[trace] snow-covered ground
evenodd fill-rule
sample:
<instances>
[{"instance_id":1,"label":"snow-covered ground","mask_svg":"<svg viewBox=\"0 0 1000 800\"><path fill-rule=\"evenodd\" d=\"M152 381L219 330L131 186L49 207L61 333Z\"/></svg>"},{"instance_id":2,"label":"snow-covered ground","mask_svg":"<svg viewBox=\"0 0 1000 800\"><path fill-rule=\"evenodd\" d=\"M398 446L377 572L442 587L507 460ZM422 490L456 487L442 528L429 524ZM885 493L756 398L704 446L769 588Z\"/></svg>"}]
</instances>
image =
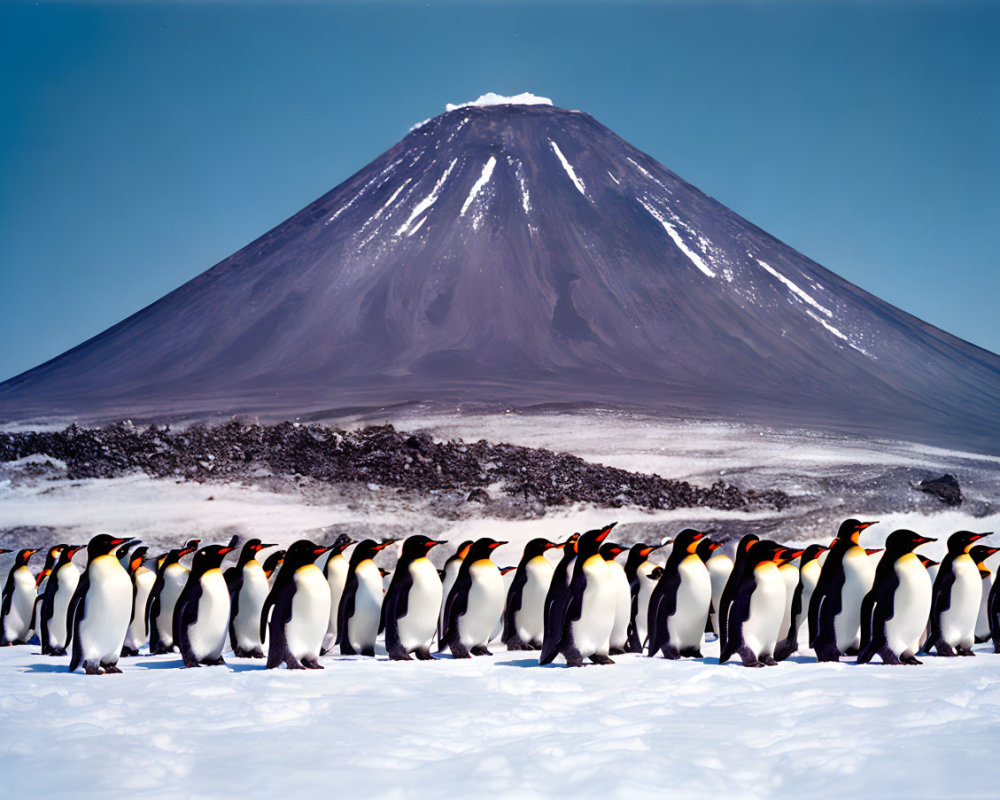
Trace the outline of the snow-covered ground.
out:
<instances>
[{"instance_id":1,"label":"snow-covered ground","mask_svg":"<svg viewBox=\"0 0 1000 800\"><path fill-rule=\"evenodd\" d=\"M177 655L123 659L124 675L95 677L66 673L66 658L43 658L35 645L0 649L0 713L5 736L0 755L5 797L119 797L166 798L362 796L375 797L811 797L996 798L992 758L1000 722L1000 658L979 647L979 658L925 658L921 668L818 664L803 655L774 668L751 670L733 663L719 667L715 645L707 645L705 661L672 662L630 655L607 667L538 667L533 654L498 652L492 659L400 663L360 658L324 658L325 672L264 671L260 662L231 659L228 666L183 670Z\"/></svg>"}]
</instances>

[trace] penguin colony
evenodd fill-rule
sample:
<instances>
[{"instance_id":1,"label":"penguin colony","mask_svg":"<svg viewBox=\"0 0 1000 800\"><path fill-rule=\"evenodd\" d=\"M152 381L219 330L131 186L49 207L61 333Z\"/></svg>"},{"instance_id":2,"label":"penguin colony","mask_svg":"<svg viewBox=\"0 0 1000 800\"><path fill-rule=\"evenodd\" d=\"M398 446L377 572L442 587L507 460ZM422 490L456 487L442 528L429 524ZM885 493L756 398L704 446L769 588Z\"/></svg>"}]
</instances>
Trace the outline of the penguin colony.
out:
<instances>
[{"instance_id":1,"label":"penguin colony","mask_svg":"<svg viewBox=\"0 0 1000 800\"><path fill-rule=\"evenodd\" d=\"M747 667L772 666L807 646L820 662L855 656L858 663L919 664L918 653L971 657L973 643L991 640L1000 654L1000 586L984 563L1000 549L975 543L990 534L959 531L947 538L947 553L939 564L914 552L933 540L908 530L892 531L879 551L860 546L860 535L874 523L848 519L829 546L813 545L801 550L747 534L729 556L703 532L686 528L668 543L625 546L608 540L615 524L554 542L539 537L527 543L518 565L500 569L491 556L502 543L488 538L462 542L440 572L427 558L431 550L446 543L417 534L402 541L395 570L390 575L374 563L379 553L398 542L353 541L344 534L326 547L303 539L259 562L260 551L277 547L257 540L202 547L198 539L153 557L135 542L100 534L85 545L52 546L37 576L28 567L36 549L19 550L4 585L0 613L0 645L27 644L37 634L43 655L69 655L69 669L95 674L120 672L119 658L137 656L144 646L151 654L179 651L184 667L224 664L223 652L231 650L236 657L266 659L266 668L321 669L320 657L329 653L372 656L380 633L390 660L432 659L432 647L458 658L490 655L489 643L497 638L511 651L537 651L542 666L562 657L569 666L613 663L613 655L632 652L671 659L700 658L706 634L719 637L721 664L737 657ZM672 545L662 567L648 561L652 551ZM235 564L222 572L224 557L238 550ZM74 560L86 551L83 570Z\"/></svg>"}]
</instances>

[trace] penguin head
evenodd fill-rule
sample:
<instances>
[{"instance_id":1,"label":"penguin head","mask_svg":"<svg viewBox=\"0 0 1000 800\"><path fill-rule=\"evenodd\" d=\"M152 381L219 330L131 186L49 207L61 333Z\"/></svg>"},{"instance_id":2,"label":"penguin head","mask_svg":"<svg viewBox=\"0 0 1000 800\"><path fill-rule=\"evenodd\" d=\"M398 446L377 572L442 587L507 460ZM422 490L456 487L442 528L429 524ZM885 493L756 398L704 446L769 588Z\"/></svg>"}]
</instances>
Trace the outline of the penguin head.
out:
<instances>
[{"instance_id":1,"label":"penguin head","mask_svg":"<svg viewBox=\"0 0 1000 800\"><path fill-rule=\"evenodd\" d=\"M321 546L309 540L302 539L295 542L285 551L282 564L283 568L289 568L293 571L302 567L315 563L318 557L329 550L329 546ZM272 561L270 556L268 562Z\"/></svg>"},{"instance_id":2,"label":"penguin head","mask_svg":"<svg viewBox=\"0 0 1000 800\"><path fill-rule=\"evenodd\" d=\"M525 547L523 553L522 560L529 560L542 555L549 550L559 547L556 544L544 538L536 538L529 541Z\"/></svg>"},{"instance_id":3,"label":"penguin head","mask_svg":"<svg viewBox=\"0 0 1000 800\"><path fill-rule=\"evenodd\" d=\"M426 556L434 547L445 543L441 541L434 540L424 535L418 534L409 537L404 541L400 555L399 561L407 563Z\"/></svg>"},{"instance_id":4,"label":"penguin head","mask_svg":"<svg viewBox=\"0 0 1000 800\"><path fill-rule=\"evenodd\" d=\"M129 572L134 574L142 564L145 558L147 551L147 546L142 546L133 551L129 559Z\"/></svg>"},{"instance_id":5,"label":"penguin head","mask_svg":"<svg viewBox=\"0 0 1000 800\"><path fill-rule=\"evenodd\" d=\"M397 539L389 539L378 543L371 539L365 539L357 544L353 553L351 561L355 565L365 560L374 558L377 553L396 543Z\"/></svg>"},{"instance_id":6,"label":"penguin head","mask_svg":"<svg viewBox=\"0 0 1000 800\"><path fill-rule=\"evenodd\" d=\"M737 545L736 552L737 558L746 556L760 541L759 537L751 533L743 536Z\"/></svg>"},{"instance_id":7,"label":"penguin head","mask_svg":"<svg viewBox=\"0 0 1000 800\"><path fill-rule=\"evenodd\" d=\"M829 548L824 545L814 544L809 546L801 553L800 560L800 567L820 557L819 556Z\"/></svg>"},{"instance_id":8,"label":"penguin head","mask_svg":"<svg viewBox=\"0 0 1000 800\"><path fill-rule=\"evenodd\" d=\"M626 573L631 576L637 572L639 565L645 561L652 552L665 546L661 544L655 545L649 545L641 542L635 544L630 548L628 557L625 566Z\"/></svg>"},{"instance_id":9,"label":"penguin head","mask_svg":"<svg viewBox=\"0 0 1000 800\"><path fill-rule=\"evenodd\" d=\"M181 555L186 555L195 552L199 548L201 540L198 538L189 539L182 549L184 551Z\"/></svg>"},{"instance_id":10,"label":"penguin head","mask_svg":"<svg viewBox=\"0 0 1000 800\"><path fill-rule=\"evenodd\" d=\"M936 541L935 539L922 536L910 530L904 529L900 529L890 533L886 540L885 549L885 557L896 559L908 553L912 553L916 548L923 544Z\"/></svg>"},{"instance_id":11,"label":"penguin head","mask_svg":"<svg viewBox=\"0 0 1000 800\"><path fill-rule=\"evenodd\" d=\"M674 538L673 542L674 552L679 552L687 554L696 554L700 542L705 538L706 533L688 528L683 530Z\"/></svg>"},{"instance_id":12,"label":"penguin head","mask_svg":"<svg viewBox=\"0 0 1000 800\"><path fill-rule=\"evenodd\" d=\"M576 551L579 558L585 560L598 553L602 544L617 523L613 523L608 526L598 529L588 531L581 535L576 545Z\"/></svg>"},{"instance_id":13,"label":"penguin head","mask_svg":"<svg viewBox=\"0 0 1000 800\"><path fill-rule=\"evenodd\" d=\"M877 523L873 521L871 522L861 522L856 519L851 518L844 521L839 528L837 535L837 540L848 541L856 545L858 542L861 532Z\"/></svg>"},{"instance_id":14,"label":"penguin head","mask_svg":"<svg viewBox=\"0 0 1000 800\"><path fill-rule=\"evenodd\" d=\"M111 554L115 549L126 541L126 539L118 538L114 538L107 534L98 534L91 539L87 546L88 556L88 560L92 561L99 557Z\"/></svg>"},{"instance_id":15,"label":"penguin head","mask_svg":"<svg viewBox=\"0 0 1000 800\"><path fill-rule=\"evenodd\" d=\"M252 538L244 544L239 557L238 566L242 567L255 558L261 550L276 546L275 544L266 543L262 543L260 539ZM235 549L235 545L231 541L230 545L231 549Z\"/></svg>"},{"instance_id":16,"label":"penguin head","mask_svg":"<svg viewBox=\"0 0 1000 800\"><path fill-rule=\"evenodd\" d=\"M128 552L134 545L138 544L138 540L127 540L117 550L115 555L120 560L124 559Z\"/></svg>"},{"instance_id":17,"label":"penguin head","mask_svg":"<svg viewBox=\"0 0 1000 800\"><path fill-rule=\"evenodd\" d=\"M226 555L236 549L234 546L210 545L198 550L195 554L192 562L191 573L196 576L203 575L211 570L220 568L222 561Z\"/></svg>"},{"instance_id":18,"label":"penguin head","mask_svg":"<svg viewBox=\"0 0 1000 800\"><path fill-rule=\"evenodd\" d=\"M1000 548L995 548L984 545L976 545L969 550L969 554L977 565L981 565L991 556L1000 551Z\"/></svg>"},{"instance_id":19,"label":"penguin head","mask_svg":"<svg viewBox=\"0 0 1000 800\"><path fill-rule=\"evenodd\" d=\"M714 542L706 536L698 540L695 548L695 552L703 562L707 562L715 550L722 544Z\"/></svg>"},{"instance_id":20,"label":"penguin head","mask_svg":"<svg viewBox=\"0 0 1000 800\"><path fill-rule=\"evenodd\" d=\"M486 537L477 540L471 545L465 558L470 563L475 563L476 561L489 559L493 551L497 548L509 542L503 541L499 541Z\"/></svg>"},{"instance_id":21,"label":"penguin head","mask_svg":"<svg viewBox=\"0 0 1000 800\"><path fill-rule=\"evenodd\" d=\"M567 552L575 553L577 544L580 538L580 534L578 532L574 532L563 542L557 546Z\"/></svg>"},{"instance_id":22,"label":"penguin head","mask_svg":"<svg viewBox=\"0 0 1000 800\"><path fill-rule=\"evenodd\" d=\"M607 561L611 561L617 558L618 555L625 551L625 547L617 543L610 542L606 542L601 545L599 552L601 556Z\"/></svg>"},{"instance_id":23,"label":"penguin head","mask_svg":"<svg viewBox=\"0 0 1000 800\"><path fill-rule=\"evenodd\" d=\"M351 545L357 542L344 533L340 533L330 548L330 552L331 556L339 555L343 553L346 548Z\"/></svg>"},{"instance_id":24,"label":"penguin head","mask_svg":"<svg viewBox=\"0 0 1000 800\"><path fill-rule=\"evenodd\" d=\"M464 560L467 555L470 548L473 543L473 540L463 540L458 546L455 552L448 560L449 562L455 560Z\"/></svg>"},{"instance_id":25,"label":"penguin head","mask_svg":"<svg viewBox=\"0 0 1000 800\"><path fill-rule=\"evenodd\" d=\"M949 554L956 555L969 553L971 546L977 541L991 535L991 532L983 533L975 533L968 531L958 531L949 537L947 544Z\"/></svg>"},{"instance_id":26,"label":"penguin head","mask_svg":"<svg viewBox=\"0 0 1000 800\"><path fill-rule=\"evenodd\" d=\"M263 564L262 568L268 578L283 561L286 553L286 551L282 549L274 552L269 555Z\"/></svg>"},{"instance_id":27,"label":"penguin head","mask_svg":"<svg viewBox=\"0 0 1000 800\"><path fill-rule=\"evenodd\" d=\"M15 567L21 567L27 565L31 557L39 551L39 549L23 549L18 552L15 557Z\"/></svg>"},{"instance_id":28,"label":"penguin head","mask_svg":"<svg viewBox=\"0 0 1000 800\"><path fill-rule=\"evenodd\" d=\"M763 540L755 543L747 553L747 557L749 564L756 568L759 565L768 562L780 565L783 561L785 557L793 551L775 542L768 540Z\"/></svg>"}]
</instances>

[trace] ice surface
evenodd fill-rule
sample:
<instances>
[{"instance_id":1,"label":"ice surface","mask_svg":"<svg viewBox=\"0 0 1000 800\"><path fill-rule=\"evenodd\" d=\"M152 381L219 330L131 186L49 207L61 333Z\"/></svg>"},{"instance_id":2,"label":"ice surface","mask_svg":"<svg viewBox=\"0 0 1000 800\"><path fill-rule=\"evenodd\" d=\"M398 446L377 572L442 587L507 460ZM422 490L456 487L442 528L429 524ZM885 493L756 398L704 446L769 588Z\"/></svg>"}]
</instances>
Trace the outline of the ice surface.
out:
<instances>
[{"instance_id":1,"label":"ice surface","mask_svg":"<svg viewBox=\"0 0 1000 800\"><path fill-rule=\"evenodd\" d=\"M659 222L675 244L689 259L696 267L709 277L715 277L715 274L700 256L691 249L687 245L673 227L659 211L652 205L644 199L640 197L639 201L645 210Z\"/></svg>"},{"instance_id":2,"label":"ice surface","mask_svg":"<svg viewBox=\"0 0 1000 800\"><path fill-rule=\"evenodd\" d=\"M489 91L474 101L456 104L446 103L446 111L450 112L462 108L472 106L519 105L553 105L552 100L548 98L539 96L526 92L512 96L503 96Z\"/></svg>"},{"instance_id":3,"label":"ice surface","mask_svg":"<svg viewBox=\"0 0 1000 800\"><path fill-rule=\"evenodd\" d=\"M549 144L561 163L565 171L579 192L585 197L587 196L584 184L574 171L572 167L555 142L549 140Z\"/></svg>"},{"instance_id":4,"label":"ice surface","mask_svg":"<svg viewBox=\"0 0 1000 800\"><path fill-rule=\"evenodd\" d=\"M325 657L325 672L265 671L259 661L229 658L228 666L183 670L177 655L122 659L123 675L94 678L65 672L68 659L42 657L36 645L0 649L0 712L8 735L0 755L6 797L14 797L312 797L339 787L369 797L755 797L763 798L932 797L993 798L996 778L989 766L1000 716L1000 659L979 646L977 659L926 659L922 668L821 664L801 655L775 668L752 670L733 664L718 667L716 645L708 644L705 661L672 662L632 655L616 657L616 665L570 670L560 664L538 668L535 654L498 652L493 658L390 663L379 647L376 659Z\"/></svg>"},{"instance_id":5,"label":"ice surface","mask_svg":"<svg viewBox=\"0 0 1000 800\"><path fill-rule=\"evenodd\" d=\"M496 157L491 155L485 164L479 177L473 185L461 208L460 215L464 217L469 207L474 201L481 189L489 182L496 164Z\"/></svg>"}]
</instances>

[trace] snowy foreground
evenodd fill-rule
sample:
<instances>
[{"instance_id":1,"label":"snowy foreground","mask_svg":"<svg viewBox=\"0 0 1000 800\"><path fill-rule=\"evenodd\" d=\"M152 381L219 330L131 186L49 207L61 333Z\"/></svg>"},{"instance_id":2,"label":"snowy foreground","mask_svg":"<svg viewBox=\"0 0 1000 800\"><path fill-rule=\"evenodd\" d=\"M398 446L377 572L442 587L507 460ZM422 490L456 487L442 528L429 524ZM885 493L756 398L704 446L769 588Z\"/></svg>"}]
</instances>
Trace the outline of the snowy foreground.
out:
<instances>
[{"instance_id":1,"label":"snowy foreground","mask_svg":"<svg viewBox=\"0 0 1000 800\"><path fill-rule=\"evenodd\" d=\"M493 659L399 663L359 658L324 658L325 672L264 671L260 662L231 659L228 666L184 671L177 655L122 660L123 675L96 677L66 673L66 658L43 658L35 645L0 650L0 704L5 734L0 763L7 797L253 797L334 795L384 797L468 796L531 797L573 796L630 797L646 792L665 797L996 797L996 776L990 760L1000 726L1000 658L979 645L979 658L927 658L920 668L818 664L806 655L767 670L717 664L717 648L707 645L705 663L620 656L615 666L568 669L559 664L541 669L532 654L497 652Z\"/></svg>"}]
</instances>

